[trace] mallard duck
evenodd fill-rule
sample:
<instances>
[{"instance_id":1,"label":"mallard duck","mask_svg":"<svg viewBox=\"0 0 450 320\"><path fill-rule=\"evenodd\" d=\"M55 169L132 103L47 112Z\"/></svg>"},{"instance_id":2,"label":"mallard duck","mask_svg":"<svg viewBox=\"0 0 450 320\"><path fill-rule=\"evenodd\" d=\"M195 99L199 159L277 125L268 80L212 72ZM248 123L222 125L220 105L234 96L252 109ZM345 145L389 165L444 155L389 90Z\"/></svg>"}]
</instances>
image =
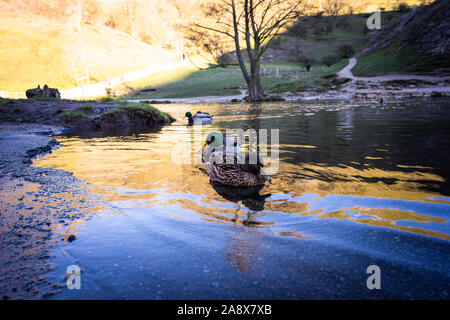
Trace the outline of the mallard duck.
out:
<instances>
[{"instance_id":1,"label":"mallard duck","mask_svg":"<svg viewBox=\"0 0 450 320\"><path fill-rule=\"evenodd\" d=\"M208 134L208 135L203 145L202 152L202 158L203 162L209 161L210 156L212 152L217 151L222 151L222 149L225 149L225 152L240 153L240 148L237 142L234 138L230 137L224 137L222 134L215 132Z\"/></svg>"},{"instance_id":2,"label":"mallard duck","mask_svg":"<svg viewBox=\"0 0 450 320\"><path fill-rule=\"evenodd\" d=\"M212 123L213 117L208 113L199 111L193 116L191 112L186 112L185 116L188 117L188 124L191 125L197 124L200 125L200 124L203 125Z\"/></svg>"},{"instance_id":3,"label":"mallard duck","mask_svg":"<svg viewBox=\"0 0 450 320\"><path fill-rule=\"evenodd\" d=\"M236 141L232 138L225 139L218 133L210 133L203 146L203 157L206 170L211 182L217 182L225 186L240 187L255 187L266 183L270 178L264 169L264 165L259 154L251 153L243 154L238 148ZM204 153L207 148L211 149L208 153ZM256 162L254 165L251 161Z\"/></svg>"}]
</instances>

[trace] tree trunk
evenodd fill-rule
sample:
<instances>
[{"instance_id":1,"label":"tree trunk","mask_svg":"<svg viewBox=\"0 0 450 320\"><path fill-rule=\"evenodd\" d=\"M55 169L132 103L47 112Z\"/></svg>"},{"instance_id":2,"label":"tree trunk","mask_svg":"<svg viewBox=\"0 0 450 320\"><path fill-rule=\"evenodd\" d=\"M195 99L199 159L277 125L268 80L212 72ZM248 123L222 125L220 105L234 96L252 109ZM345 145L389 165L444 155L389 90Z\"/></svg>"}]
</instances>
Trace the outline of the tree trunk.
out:
<instances>
[{"instance_id":1,"label":"tree trunk","mask_svg":"<svg viewBox=\"0 0 450 320\"><path fill-rule=\"evenodd\" d=\"M247 100L250 101L260 101L264 99L263 89L262 88L260 76L260 66L258 61L255 65L251 65L251 69L250 80L248 84L248 96Z\"/></svg>"}]
</instances>

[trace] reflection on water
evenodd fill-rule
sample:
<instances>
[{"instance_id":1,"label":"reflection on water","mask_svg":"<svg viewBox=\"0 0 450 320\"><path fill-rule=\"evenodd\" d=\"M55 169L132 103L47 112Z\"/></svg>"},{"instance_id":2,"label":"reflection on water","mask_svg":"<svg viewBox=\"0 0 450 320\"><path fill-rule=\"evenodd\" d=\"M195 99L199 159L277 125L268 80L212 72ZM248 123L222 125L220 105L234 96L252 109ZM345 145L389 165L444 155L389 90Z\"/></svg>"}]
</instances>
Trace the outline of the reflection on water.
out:
<instances>
[{"instance_id":1,"label":"reflection on water","mask_svg":"<svg viewBox=\"0 0 450 320\"><path fill-rule=\"evenodd\" d=\"M36 161L34 165L70 171L78 178L90 182L96 197L100 195L109 211L138 216L143 212L152 212L159 226L163 229L176 223L176 230L189 241L193 222L204 228L206 242L215 237L212 227L220 222L225 237L222 255L229 265L246 274L258 266L268 250L263 248L267 238L292 239L291 245L295 247L298 241L340 241L348 236L350 228L355 237L349 241L362 252L379 250L358 242L358 235L375 230L390 230L404 234L423 235L435 239L450 240L450 192L448 163L450 148L450 112L444 103L421 102L379 106L323 103L238 105L201 105L194 108L215 115L215 123L207 126L207 130L225 130L231 128L280 129L279 171L263 189L246 194L241 191L226 190L210 184L201 164L177 163L172 162L173 150L189 144L189 152L183 152L185 159L193 159L193 152L200 147L194 143L195 128L186 126L184 115L193 106L183 105L160 106L179 120L157 133L137 134L132 136L98 138L58 137L64 147ZM382 243L379 248L380 254L397 252L389 243ZM437 262L433 268L437 272L442 272Z\"/></svg>"}]
</instances>

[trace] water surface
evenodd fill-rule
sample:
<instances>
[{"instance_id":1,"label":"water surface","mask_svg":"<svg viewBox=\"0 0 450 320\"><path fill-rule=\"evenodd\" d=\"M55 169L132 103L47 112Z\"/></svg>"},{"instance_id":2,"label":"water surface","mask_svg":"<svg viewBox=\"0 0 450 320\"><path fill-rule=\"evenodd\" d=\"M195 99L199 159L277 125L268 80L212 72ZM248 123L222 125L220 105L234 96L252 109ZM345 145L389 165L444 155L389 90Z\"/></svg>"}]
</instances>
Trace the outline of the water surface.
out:
<instances>
[{"instance_id":1,"label":"water surface","mask_svg":"<svg viewBox=\"0 0 450 320\"><path fill-rule=\"evenodd\" d=\"M163 105L159 107L179 120L158 132L119 137L60 136L63 148L36 161L34 165L66 170L92 185L92 197L98 199L98 205L88 216L80 215L70 230L77 235L77 239L56 249L54 279L61 281L68 265L75 264L83 269L81 290L64 289L53 297L59 299L305 299L448 298L450 274L449 266L450 250L450 174L448 165L450 152L450 111L446 100L422 100L383 104L320 102L270 104ZM279 129L279 170L261 191L260 196L247 199L241 195L224 194L211 186L201 164L188 163L199 148L196 128L186 126L185 111L214 113L216 121L205 130L223 131L230 128ZM380 290L367 290L367 266L379 265L382 274ZM183 160L174 164L174 154Z\"/></svg>"}]
</instances>

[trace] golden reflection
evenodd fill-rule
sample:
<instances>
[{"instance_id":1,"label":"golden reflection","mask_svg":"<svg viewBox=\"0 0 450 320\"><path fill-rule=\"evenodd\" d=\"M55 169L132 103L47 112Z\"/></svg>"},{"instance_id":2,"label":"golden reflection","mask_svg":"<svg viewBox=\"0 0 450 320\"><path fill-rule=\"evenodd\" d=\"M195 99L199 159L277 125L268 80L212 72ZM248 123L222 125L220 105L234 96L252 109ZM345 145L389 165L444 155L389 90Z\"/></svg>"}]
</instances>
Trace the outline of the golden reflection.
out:
<instances>
[{"instance_id":1,"label":"golden reflection","mask_svg":"<svg viewBox=\"0 0 450 320\"><path fill-rule=\"evenodd\" d=\"M342 164L338 166L329 166L322 164L315 164L305 163L297 165L281 161L280 166L279 174L273 178L273 183L269 185L269 189L272 193L274 189L286 191L294 196L302 195L304 193L317 193L320 197L324 197L330 194L393 199L409 200L440 203L444 203L440 200L431 198L431 197L441 195L423 191L423 184L432 182L441 183L446 180L437 174L418 170L409 172L403 171L391 171L380 168L376 168L369 166L366 168L359 168Z\"/></svg>"},{"instance_id":2,"label":"golden reflection","mask_svg":"<svg viewBox=\"0 0 450 320\"><path fill-rule=\"evenodd\" d=\"M282 236L286 236L298 238L300 239L311 238L311 236L303 235L300 234L296 232L276 232L277 235Z\"/></svg>"},{"instance_id":3,"label":"golden reflection","mask_svg":"<svg viewBox=\"0 0 450 320\"><path fill-rule=\"evenodd\" d=\"M293 158L291 163L289 157L308 152L321 148L313 145L279 144L280 154L287 154L280 161L279 171L263 189L260 194L282 194L297 197L307 194L317 194L316 199L306 202L291 200L267 200L266 198L248 201L244 199L228 197L212 187L202 165L190 163L194 158L193 151L201 148L201 140L199 146L192 144L196 129L180 123L162 128L162 132L138 135L133 137L115 137L84 139L58 137L63 147L44 157L35 160L34 165L65 170L73 173L77 178L91 183L94 194L101 196L107 201L139 200L143 206L176 205L202 216L202 220L262 228L271 228L277 223L270 220L270 212L279 212L326 218L348 219L354 221L447 239L448 235L424 229L398 226L396 222L401 220L443 223L447 221L408 211L364 208L343 208L331 213L324 213L324 209L311 210L311 205L315 200L331 195L367 197L449 204L446 200L432 198L442 196L437 193L424 191L424 185L445 183L444 178L433 172L433 168L392 164L389 169L373 166L383 158L372 156L366 156L350 163L333 165ZM247 120L256 126L262 108L246 106L242 112L237 108L233 115L216 117L217 122L228 120ZM255 212L260 212L266 221L247 219ZM372 217L365 219L353 218L346 210ZM173 162L173 150L178 150L183 161ZM213 106L208 111L214 114L220 111L219 107ZM62 198L73 200L70 194L60 194ZM281 231L276 233L282 237L291 234ZM207 130L220 130L220 127L208 126ZM184 215L169 213L181 219ZM160 195L166 195L165 199L161 199ZM245 112L252 113L244 117ZM193 106L186 106L186 111Z\"/></svg>"},{"instance_id":4,"label":"golden reflection","mask_svg":"<svg viewBox=\"0 0 450 320\"><path fill-rule=\"evenodd\" d=\"M233 230L227 233L227 241L223 251L224 256L227 262L233 267L244 273L250 273L257 264L259 260L258 253L263 242L264 234L258 230L253 228L245 228L238 231Z\"/></svg>"},{"instance_id":5,"label":"golden reflection","mask_svg":"<svg viewBox=\"0 0 450 320\"><path fill-rule=\"evenodd\" d=\"M317 218L322 219L347 219L356 222L374 226L390 228L429 236L447 240L450 240L450 235L435 231L422 229L414 227L409 227L396 225L394 221L401 220L410 220L406 217L411 216L411 212L399 212L399 210L371 209L365 212L370 212L370 214L376 216L372 218L363 218L359 219L350 217L354 213L350 212L346 213L347 209L341 209L336 211L322 214ZM447 222L443 219L441 220L429 216L417 215L421 217L421 222ZM397 215L405 213L405 217L402 219ZM365 213L363 209L362 214ZM392 220L388 219L392 217Z\"/></svg>"}]
</instances>

